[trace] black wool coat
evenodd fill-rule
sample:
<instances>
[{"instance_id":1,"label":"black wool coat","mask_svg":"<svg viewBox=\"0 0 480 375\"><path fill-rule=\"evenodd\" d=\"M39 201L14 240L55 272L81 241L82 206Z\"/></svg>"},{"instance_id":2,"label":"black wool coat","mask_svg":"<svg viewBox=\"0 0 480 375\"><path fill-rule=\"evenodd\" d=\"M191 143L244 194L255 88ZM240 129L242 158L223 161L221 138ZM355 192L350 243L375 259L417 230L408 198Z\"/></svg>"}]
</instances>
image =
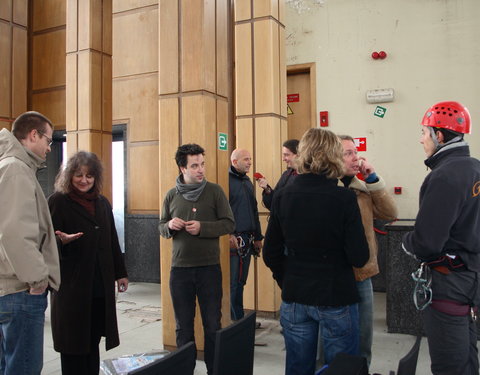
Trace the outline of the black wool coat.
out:
<instances>
[{"instance_id":1,"label":"black wool coat","mask_svg":"<svg viewBox=\"0 0 480 375\"><path fill-rule=\"evenodd\" d=\"M82 237L65 245L59 244L61 279L60 290L51 293L51 319L54 348L57 352L69 354L86 354L90 352L90 336L92 321L92 302L93 296L104 296L105 302L104 314L93 311L94 319L104 319L106 343L106 351L119 345L115 300L115 280L128 276L126 271L116 232L111 205L105 197L99 196L95 203L95 217L91 216L86 209L66 195L55 192L48 200L53 222L54 229L70 234L80 232L84 233ZM101 274L100 282L94 283L95 270L96 266Z\"/></svg>"}]
</instances>

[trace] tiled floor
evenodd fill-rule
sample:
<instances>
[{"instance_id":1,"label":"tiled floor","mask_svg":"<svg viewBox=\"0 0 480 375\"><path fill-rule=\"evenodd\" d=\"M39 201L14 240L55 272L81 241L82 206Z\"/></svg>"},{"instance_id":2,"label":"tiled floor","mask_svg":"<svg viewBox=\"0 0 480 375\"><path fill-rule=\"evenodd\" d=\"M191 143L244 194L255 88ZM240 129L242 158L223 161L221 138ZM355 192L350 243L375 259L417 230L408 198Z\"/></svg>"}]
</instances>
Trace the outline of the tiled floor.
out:
<instances>
[{"instance_id":1,"label":"tiled floor","mask_svg":"<svg viewBox=\"0 0 480 375\"><path fill-rule=\"evenodd\" d=\"M106 359L136 353L150 352L163 349L162 338L162 328L160 302L160 284L131 283L129 289L126 293L120 294L117 306L121 345L105 353L103 342L101 346L101 358ZM370 372L387 375L391 369L396 371L399 359L407 353L415 341L414 336L386 333L385 310L385 293L375 293L375 314L373 356ZM266 345L255 347L255 354L254 375L268 375L283 374L285 355L283 338L280 332L279 322L275 320L259 319L262 324L262 329L257 330L256 342ZM53 349L49 316L47 311L45 330L45 341L44 368L41 374L48 375L61 375L59 355ZM430 374L428 348L423 338L417 368L417 375ZM194 375L202 375L206 374L205 364L198 360Z\"/></svg>"}]
</instances>

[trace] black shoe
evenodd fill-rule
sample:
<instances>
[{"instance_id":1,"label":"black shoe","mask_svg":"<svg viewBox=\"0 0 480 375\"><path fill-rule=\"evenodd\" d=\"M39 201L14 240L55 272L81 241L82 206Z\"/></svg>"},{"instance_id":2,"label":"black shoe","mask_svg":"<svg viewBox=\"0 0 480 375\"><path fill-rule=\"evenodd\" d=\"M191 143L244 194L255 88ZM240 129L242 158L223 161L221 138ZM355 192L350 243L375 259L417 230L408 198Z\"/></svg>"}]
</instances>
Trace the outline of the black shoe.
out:
<instances>
[{"instance_id":1,"label":"black shoe","mask_svg":"<svg viewBox=\"0 0 480 375\"><path fill-rule=\"evenodd\" d=\"M256 322L255 325L255 329L260 329L261 327L261 323L260 322Z\"/></svg>"}]
</instances>

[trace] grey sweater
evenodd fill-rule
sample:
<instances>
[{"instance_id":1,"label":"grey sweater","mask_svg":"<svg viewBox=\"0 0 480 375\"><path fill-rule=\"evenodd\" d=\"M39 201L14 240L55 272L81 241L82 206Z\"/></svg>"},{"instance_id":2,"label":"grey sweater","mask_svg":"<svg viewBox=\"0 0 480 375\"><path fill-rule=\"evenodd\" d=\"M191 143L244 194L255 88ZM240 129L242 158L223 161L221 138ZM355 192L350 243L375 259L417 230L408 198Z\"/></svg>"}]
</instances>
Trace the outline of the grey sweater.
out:
<instances>
[{"instance_id":1,"label":"grey sweater","mask_svg":"<svg viewBox=\"0 0 480 375\"><path fill-rule=\"evenodd\" d=\"M188 201L173 188L166 195L163 204L159 227L160 234L165 238L173 238L172 267L194 267L220 264L219 251L219 236L233 232L235 224L232 212L227 199L221 187L213 183L207 182L205 188L196 202ZM199 235L194 236L183 230L173 231L168 228L168 223L173 217L178 217L186 221L193 220L198 220L201 226Z\"/></svg>"}]
</instances>

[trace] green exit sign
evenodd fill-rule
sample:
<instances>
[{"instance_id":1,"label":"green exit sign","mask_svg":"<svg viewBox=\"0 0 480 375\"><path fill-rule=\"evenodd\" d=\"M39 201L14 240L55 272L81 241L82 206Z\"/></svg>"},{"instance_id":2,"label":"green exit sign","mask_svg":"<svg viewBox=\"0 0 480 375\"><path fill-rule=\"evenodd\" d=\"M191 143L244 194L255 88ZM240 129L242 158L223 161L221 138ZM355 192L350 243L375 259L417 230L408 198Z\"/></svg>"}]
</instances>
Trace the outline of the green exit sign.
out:
<instances>
[{"instance_id":1,"label":"green exit sign","mask_svg":"<svg viewBox=\"0 0 480 375\"><path fill-rule=\"evenodd\" d=\"M220 150L227 151L228 147L228 137L226 133L218 133L218 149Z\"/></svg>"},{"instance_id":2,"label":"green exit sign","mask_svg":"<svg viewBox=\"0 0 480 375\"><path fill-rule=\"evenodd\" d=\"M385 115L387 109L383 107L379 106L377 106L374 112L374 115L378 117L383 118Z\"/></svg>"}]
</instances>

